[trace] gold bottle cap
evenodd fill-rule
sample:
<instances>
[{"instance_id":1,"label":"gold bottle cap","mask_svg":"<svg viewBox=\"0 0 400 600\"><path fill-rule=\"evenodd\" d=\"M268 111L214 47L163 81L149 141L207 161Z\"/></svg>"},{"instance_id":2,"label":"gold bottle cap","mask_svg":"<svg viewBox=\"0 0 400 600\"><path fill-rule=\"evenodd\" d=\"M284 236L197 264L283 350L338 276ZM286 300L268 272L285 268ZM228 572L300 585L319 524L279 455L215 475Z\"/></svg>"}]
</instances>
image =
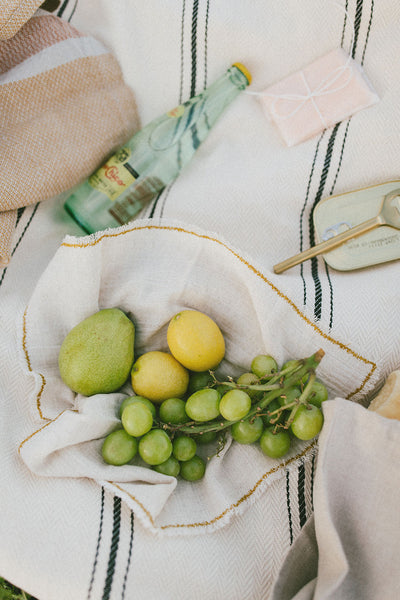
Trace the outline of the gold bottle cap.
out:
<instances>
[{"instance_id":1,"label":"gold bottle cap","mask_svg":"<svg viewBox=\"0 0 400 600\"><path fill-rule=\"evenodd\" d=\"M237 62L232 65L233 66L234 66L242 72L248 81L249 85L251 84L252 78L252 77L249 71L248 70L242 63Z\"/></svg>"}]
</instances>

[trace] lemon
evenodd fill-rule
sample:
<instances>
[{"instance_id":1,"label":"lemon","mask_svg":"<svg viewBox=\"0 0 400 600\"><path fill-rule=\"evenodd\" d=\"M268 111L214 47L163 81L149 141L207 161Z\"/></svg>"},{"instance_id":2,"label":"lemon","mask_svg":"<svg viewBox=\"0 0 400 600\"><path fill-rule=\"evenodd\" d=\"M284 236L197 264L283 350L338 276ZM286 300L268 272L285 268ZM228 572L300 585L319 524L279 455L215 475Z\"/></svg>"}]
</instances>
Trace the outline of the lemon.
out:
<instances>
[{"instance_id":1,"label":"lemon","mask_svg":"<svg viewBox=\"0 0 400 600\"><path fill-rule=\"evenodd\" d=\"M189 379L188 371L169 353L160 351L149 351L138 358L132 367L131 378L132 388L137 395L142 396L156 403L160 403L167 399L174 397L178 398L183 396L187 390Z\"/></svg>"},{"instance_id":2,"label":"lemon","mask_svg":"<svg viewBox=\"0 0 400 600\"><path fill-rule=\"evenodd\" d=\"M183 366L192 371L198 372L205 371L216 368L224 357L225 351L225 342L221 331L215 321L205 314L199 311L193 310L183 310L174 316L169 323L167 333L167 340L169 348L172 354Z\"/></svg>"}]
</instances>

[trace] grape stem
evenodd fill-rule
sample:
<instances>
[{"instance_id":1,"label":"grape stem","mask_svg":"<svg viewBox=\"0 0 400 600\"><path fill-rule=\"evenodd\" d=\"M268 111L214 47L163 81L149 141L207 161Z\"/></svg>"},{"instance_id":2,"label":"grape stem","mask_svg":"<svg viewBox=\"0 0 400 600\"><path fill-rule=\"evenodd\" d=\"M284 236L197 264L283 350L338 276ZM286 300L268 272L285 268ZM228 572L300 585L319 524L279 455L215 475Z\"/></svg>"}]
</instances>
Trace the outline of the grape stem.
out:
<instances>
[{"instance_id":1,"label":"grape stem","mask_svg":"<svg viewBox=\"0 0 400 600\"><path fill-rule=\"evenodd\" d=\"M293 402L278 409L268 415L279 414L276 421L283 411L291 410L289 417L283 426L285 430L289 428L298 410L301 405L308 405L308 398L312 391L312 386L315 380L315 370L326 353L320 348L316 353L305 359L300 359L294 362L291 366L272 375L268 384L253 384L245 385L237 384L233 380L221 382L217 381L212 372L211 373L216 384L231 387L237 389L243 389L264 391L263 397L254 405L245 418L237 421L229 421L222 418L200 423L193 421L178 425L159 421L158 424L161 428L190 435L194 435L209 432L223 431L238 421L249 420L257 416L261 416L269 404L275 399L283 395L290 388L301 383L304 376L309 376L307 383L298 399Z\"/></svg>"}]
</instances>

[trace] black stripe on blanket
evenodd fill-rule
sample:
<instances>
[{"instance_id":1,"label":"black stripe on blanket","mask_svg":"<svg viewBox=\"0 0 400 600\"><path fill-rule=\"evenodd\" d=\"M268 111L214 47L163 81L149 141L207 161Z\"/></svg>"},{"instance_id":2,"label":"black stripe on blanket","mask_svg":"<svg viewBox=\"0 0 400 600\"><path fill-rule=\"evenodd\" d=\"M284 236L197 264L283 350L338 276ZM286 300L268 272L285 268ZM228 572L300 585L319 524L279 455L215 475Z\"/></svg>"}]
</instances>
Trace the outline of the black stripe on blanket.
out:
<instances>
[{"instance_id":1,"label":"black stripe on blanket","mask_svg":"<svg viewBox=\"0 0 400 600\"><path fill-rule=\"evenodd\" d=\"M125 600L126 587L127 579L130 567L131 561L134 533L134 514L131 510L130 517L130 537L128 555L126 567L124 577L123 583L122 590L121 600Z\"/></svg>"},{"instance_id":2,"label":"black stripe on blanket","mask_svg":"<svg viewBox=\"0 0 400 600\"><path fill-rule=\"evenodd\" d=\"M197 60L197 32L198 16L199 0L194 0L193 7L192 17L191 38L191 81L190 96L193 97L196 92L196 82Z\"/></svg>"},{"instance_id":3,"label":"black stripe on blanket","mask_svg":"<svg viewBox=\"0 0 400 600\"><path fill-rule=\"evenodd\" d=\"M308 225L310 246L315 244L315 234L313 222L313 211L324 194L324 190L333 155L337 154L336 147L339 138L338 132L343 123L338 123L332 130L325 153L318 189L314 198ZM323 295L319 269L319 261L314 257L311 261L311 272L314 285L314 316L316 320L321 320L323 304L326 300ZM353 25L353 38L352 57L355 58L360 40L360 35L364 4L363 0L356 0L355 14ZM300 216L300 242L302 251L303 239L303 233L302 224L305 208L308 203L310 184L313 175L319 149L323 134L322 134L317 144L310 172L306 196L302 212ZM327 300L329 305L329 325L331 329L333 322L334 294L328 266L324 263L323 268L328 287L329 296ZM342 163L344 150L348 136L349 126L352 118L347 121L340 151L339 161L335 176L329 194L332 196ZM371 28L374 8L374 1L372 0L367 31L362 54L362 63L364 62L365 54ZM307 288L304 276L303 265L301 265L300 273L303 283L303 292L304 306L307 301ZM346 12L341 36L343 46L346 26L348 22L348 12ZM344 8L348 11L348 0Z\"/></svg>"},{"instance_id":4,"label":"black stripe on blanket","mask_svg":"<svg viewBox=\"0 0 400 600\"><path fill-rule=\"evenodd\" d=\"M305 493L305 468L304 463L301 463L298 468L298 495L299 517L300 526L302 529L307 519L307 513Z\"/></svg>"},{"instance_id":5,"label":"black stripe on blanket","mask_svg":"<svg viewBox=\"0 0 400 600\"><path fill-rule=\"evenodd\" d=\"M104 486L101 489L101 504L99 524L99 528L96 547L95 555L93 563L92 570L89 587L88 591L87 600L90 600L92 592L94 580L96 572L101 541L102 539L103 524L104 516L104 505L105 495Z\"/></svg>"},{"instance_id":6,"label":"black stripe on blanket","mask_svg":"<svg viewBox=\"0 0 400 600\"><path fill-rule=\"evenodd\" d=\"M121 522L121 498L114 496L113 503L113 525L109 556L106 575L103 592L102 600L109 600L111 592L115 570L117 556L120 536Z\"/></svg>"},{"instance_id":7,"label":"black stripe on blanket","mask_svg":"<svg viewBox=\"0 0 400 600\"><path fill-rule=\"evenodd\" d=\"M190 30L190 97L195 96L198 92L197 88L198 70L199 64L198 50L200 45L198 31L200 17L199 12L200 5L199 0L193 0ZM179 104L184 101L183 95L185 66L185 51L184 42L185 38L186 4L186 0L183 0L182 4L180 48L181 48L180 69ZM208 31L210 7L210 0L207 0L204 16L204 38L203 42L204 46L204 72L203 89L207 88L208 60ZM149 217L153 218L159 207L159 217L163 217L166 204L173 186L174 182L156 196L153 202L150 211ZM193 143L195 149L199 144L196 135L196 128L192 127ZM177 159L180 164L180 143L177 147L178 156Z\"/></svg>"},{"instance_id":8,"label":"black stripe on blanket","mask_svg":"<svg viewBox=\"0 0 400 600\"><path fill-rule=\"evenodd\" d=\"M286 472L286 495L287 505L288 521L289 533L290 545L292 545L293 541L293 534L292 513L291 507L290 486L290 473L288 469Z\"/></svg>"},{"instance_id":9,"label":"black stripe on blanket","mask_svg":"<svg viewBox=\"0 0 400 600\"><path fill-rule=\"evenodd\" d=\"M65 18L70 22L77 8L78 4L78 0L64 0L64 1L60 7L57 12L57 16L61 18ZM67 14L69 15L67 18Z\"/></svg>"},{"instance_id":10,"label":"black stripe on blanket","mask_svg":"<svg viewBox=\"0 0 400 600\"><path fill-rule=\"evenodd\" d=\"M24 237L36 213L39 206L38 202L34 207L31 215L19 237L15 244L15 245L12 251L11 256L13 256ZM5 267L2 272L0 279L0 287L4 280L8 267ZM25 210L25 209L19 209L17 219L16 226L19 222Z\"/></svg>"}]
</instances>

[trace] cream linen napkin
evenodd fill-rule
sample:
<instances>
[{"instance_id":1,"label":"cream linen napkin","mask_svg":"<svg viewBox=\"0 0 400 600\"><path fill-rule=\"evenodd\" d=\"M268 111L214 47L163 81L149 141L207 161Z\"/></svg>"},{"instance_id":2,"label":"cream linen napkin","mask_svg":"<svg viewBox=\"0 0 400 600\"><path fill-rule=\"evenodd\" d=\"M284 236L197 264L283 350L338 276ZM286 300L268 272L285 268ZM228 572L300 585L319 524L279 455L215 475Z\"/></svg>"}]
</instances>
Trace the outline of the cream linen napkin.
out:
<instances>
[{"instance_id":1,"label":"cream linen napkin","mask_svg":"<svg viewBox=\"0 0 400 600\"><path fill-rule=\"evenodd\" d=\"M319 440L319 452L314 491L314 516L301 533L288 554L274 587L272 600L350 600L354 599L373 600L379 599L391 600L400 596L400 577L398 569L400 517L398 501L398 491L400 487L400 423L370 412L355 404L339 398L324 405L325 425Z\"/></svg>"},{"instance_id":2,"label":"cream linen napkin","mask_svg":"<svg viewBox=\"0 0 400 600\"><path fill-rule=\"evenodd\" d=\"M137 328L136 354L151 350L167 350L166 331L170 318L181 309L192 308L206 312L219 324L226 338L227 352L220 373L236 375L249 368L252 357L261 352L268 352L275 356L279 364L290 358L306 357L322 347L326 354L319 368L321 377L331 388L331 393L356 393L370 377L369 386L373 382L372 367L366 360L352 352L345 344L328 336L296 310L294 306L249 259L215 235L174 223L157 226L145 220L132 225L82 238L67 237L41 278L23 316L20 326L22 363L34 380L34 390L30 397L31 415L31 433L20 443L19 452L26 465L36 474L49 477L89 477L112 490L125 501L151 530L172 534L197 534L197 523L202 531L212 531L228 523L233 515L241 512L289 469L312 457L315 451L315 443L296 443L289 455L280 461L266 458L256 446L249 447L229 442L221 453L210 460L204 480L194 485L158 474L142 466L113 467L102 463L100 448L105 435L118 425L118 406L129 391L129 386L118 394L92 396L88 398L74 394L61 380L58 369L58 352L64 337L73 326L101 308L118 307L131 317Z\"/></svg>"},{"instance_id":3,"label":"cream linen napkin","mask_svg":"<svg viewBox=\"0 0 400 600\"><path fill-rule=\"evenodd\" d=\"M17 215L16 209L50 198L70 188L81 181L91 172L114 150L126 141L139 128L133 92L124 82L120 68L113 54L101 43L91 36L84 35L67 22L43 10L38 10L32 18L9 39L0 42L0 267L8 264L11 251L11 241ZM18 13L14 12L4 24L0 23L0 31L12 32L10 28ZM37 3L26 2L20 4L27 10Z\"/></svg>"}]
</instances>

